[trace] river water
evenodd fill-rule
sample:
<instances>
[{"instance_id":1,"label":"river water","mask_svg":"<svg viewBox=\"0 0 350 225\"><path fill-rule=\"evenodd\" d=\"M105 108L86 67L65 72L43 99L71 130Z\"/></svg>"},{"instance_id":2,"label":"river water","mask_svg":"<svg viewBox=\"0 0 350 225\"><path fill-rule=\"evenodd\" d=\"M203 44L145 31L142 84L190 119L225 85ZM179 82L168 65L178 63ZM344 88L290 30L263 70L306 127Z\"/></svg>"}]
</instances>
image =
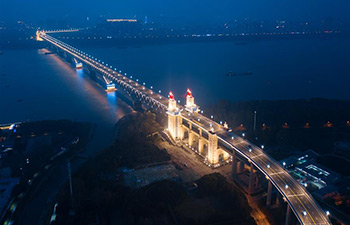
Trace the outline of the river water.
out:
<instances>
[{"instance_id":1,"label":"river water","mask_svg":"<svg viewBox=\"0 0 350 225\"><path fill-rule=\"evenodd\" d=\"M171 90L175 93L175 97L184 101L186 88L191 88L198 104L202 105L215 102L223 98L234 101L257 99L288 99L322 97L336 99L350 99L350 45L348 39L306 39L304 40L285 40L253 41L238 44L234 42L210 42L133 46L129 47L86 45L79 46L79 43L71 43L107 63L146 83L148 87L153 86L156 90L161 89L164 95ZM6 50L0 57L0 123L29 120L60 119L67 119L93 122L98 126L93 146L105 147L111 142L115 122L132 109L119 99L117 94L108 94L82 71L76 71L72 66L56 55L45 55L41 49L25 49L21 50ZM253 75L228 77L224 74L230 71L237 73L252 72Z\"/></svg>"},{"instance_id":2,"label":"river water","mask_svg":"<svg viewBox=\"0 0 350 225\"><path fill-rule=\"evenodd\" d=\"M321 97L335 99L350 99L349 85L350 81L350 39L338 39L269 40L261 41L252 41L244 43L226 42L211 42L157 45L135 46L124 48L113 46L97 47L93 45L81 46L81 49L109 64L115 66L128 74L138 78L148 86L152 86L165 92L172 90L176 97L184 101L186 88L191 88L197 102L201 105L215 102L223 98L233 101L267 99L291 99ZM252 72L253 75L228 77L225 75L231 71L235 73L241 73ZM79 43L73 43L79 47Z\"/></svg>"}]
</instances>

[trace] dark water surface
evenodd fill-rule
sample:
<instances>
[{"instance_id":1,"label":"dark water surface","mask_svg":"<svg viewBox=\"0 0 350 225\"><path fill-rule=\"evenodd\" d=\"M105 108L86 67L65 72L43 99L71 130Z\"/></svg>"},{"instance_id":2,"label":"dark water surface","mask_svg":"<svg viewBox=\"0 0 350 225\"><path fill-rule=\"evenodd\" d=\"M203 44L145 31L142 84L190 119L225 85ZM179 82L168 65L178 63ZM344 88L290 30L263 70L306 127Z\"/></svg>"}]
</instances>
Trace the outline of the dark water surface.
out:
<instances>
[{"instance_id":1,"label":"dark water surface","mask_svg":"<svg viewBox=\"0 0 350 225\"><path fill-rule=\"evenodd\" d=\"M212 103L223 98L234 101L243 100L270 99L290 99L320 97L335 99L350 99L349 87L350 81L350 40L338 38L335 39L276 40L252 41L242 44L231 42L212 42L158 45L153 45L125 47L102 46L90 45L79 46L79 43L71 43L88 53L134 77L138 77L143 82L165 92L172 90L176 97L184 99L186 88L192 88L198 104ZM231 71L235 73L252 72L253 75L229 77L224 75Z\"/></svg>"}]
</instances>

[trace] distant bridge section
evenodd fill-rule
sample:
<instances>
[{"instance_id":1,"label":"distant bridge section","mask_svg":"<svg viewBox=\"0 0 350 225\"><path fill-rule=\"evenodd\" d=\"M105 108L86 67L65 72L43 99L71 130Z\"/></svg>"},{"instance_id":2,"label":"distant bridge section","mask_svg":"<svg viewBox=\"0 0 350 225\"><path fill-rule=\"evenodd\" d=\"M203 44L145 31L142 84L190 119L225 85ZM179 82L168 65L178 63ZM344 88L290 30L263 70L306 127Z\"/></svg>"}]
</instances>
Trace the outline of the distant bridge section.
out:
<instances>
[{"instance_id":1,"label":"distant bridge section","mask_svg":"<svg viewBox=\"0 0 350 225\"><path fill-rule=\"evenodd\" d=\"M58 33L66 33L77 32L83 30L83 28L72 28L70 29L63 29L51 30L47 30L43 31L47 34Z\"/></svg>"}]
</instances>

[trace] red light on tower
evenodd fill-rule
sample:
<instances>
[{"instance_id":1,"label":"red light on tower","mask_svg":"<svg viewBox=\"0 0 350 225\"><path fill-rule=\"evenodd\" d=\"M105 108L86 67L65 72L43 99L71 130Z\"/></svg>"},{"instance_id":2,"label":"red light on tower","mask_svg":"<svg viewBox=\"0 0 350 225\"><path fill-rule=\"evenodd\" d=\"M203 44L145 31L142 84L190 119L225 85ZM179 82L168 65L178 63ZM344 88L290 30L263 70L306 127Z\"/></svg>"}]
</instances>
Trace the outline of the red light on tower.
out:
<instances>
[{"instance_id":1,"label":"red light on tower","mask_svg":"<svg viewBox=\"0 0 350 225\"><path fill-rule=\"evenodd\" d=\"M174 96L172 92L170 90L169 94L169 98L170 100L174 100Z\"/></svg>"},{"instance_id":2,"label":"red light on tower","mask_svg":"<svg viewBox=\"0 0 350 225\"><path fill-rule=\"evenodd\" d=\"M187 96L192 97L192 91L189 89L187 89Z\"/></svg>"}]
</instances>

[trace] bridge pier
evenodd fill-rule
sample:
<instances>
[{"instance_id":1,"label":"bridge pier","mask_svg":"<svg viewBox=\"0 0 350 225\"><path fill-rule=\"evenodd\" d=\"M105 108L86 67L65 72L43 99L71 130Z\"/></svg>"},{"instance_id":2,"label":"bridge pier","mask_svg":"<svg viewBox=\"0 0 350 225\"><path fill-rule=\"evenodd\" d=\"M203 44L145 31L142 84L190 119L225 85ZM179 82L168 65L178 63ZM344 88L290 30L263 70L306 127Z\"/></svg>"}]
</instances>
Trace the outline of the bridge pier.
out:
<instances>
[{"instance_id":1,"label":"bridge pier","mask_svg":"<svg viewBox=\"0 0 350 225\"><path fill-rule=\"evenodd\" d=\"M237 176L237 165L236 152L237 151L233 150L232 159L232 176L233 178Z\"/></svg>"},{"instance_id":2,"label":"bridge pier","mask_svg":"<svg viewBox=\"0 0 350 225\"><path fill-rule=\"evenodd\" d=\"M241 160L237 160L237 173L240 174L238 173L243 173L244 171L244 162L240 161Z\"/></svg>"},{"instance_id":3,"label":"bridge pier","mask_svg":"<svg viewBox=\"0 0 350 225\"><path fill-rule=\"evenodd\" d=\"M254 167L251 161L250 165L250 169L249 182L248 191L250 196L253 192L254 188Z\"/></svg>"},{"instance_id":4,"label":"bridge pier","mask_svg":"<svg viewBox=\"0 0 350 225\"><path fill-rule=\"evenodd\" d=\"M267 194L266 205L269 206L271 205L272 195L272 184L270 180L268 182L268 189Z\"/></svg>"},{"instance_id":5,"label":"bridge pier","mask_svg":"<svg viewBox=\"0 0 350 225\"><path fill-rule=\"evenodd\" d=\"M201 155L203 153L206 140L205 142L205 139L202 137L199 138L198 149L198 151Z\"/></svg>"},{"instance_id":6,"label":"bridge pier","mask_svg":"<svg viewBox=\"0 0 350 225\"><path fill-rule=\"evenodd\" d=\"M287 210L286 214L285 225L289 225L290 224L291 216L291 209L288 203L287 205Z\"/></svg>"}]
</instances>

